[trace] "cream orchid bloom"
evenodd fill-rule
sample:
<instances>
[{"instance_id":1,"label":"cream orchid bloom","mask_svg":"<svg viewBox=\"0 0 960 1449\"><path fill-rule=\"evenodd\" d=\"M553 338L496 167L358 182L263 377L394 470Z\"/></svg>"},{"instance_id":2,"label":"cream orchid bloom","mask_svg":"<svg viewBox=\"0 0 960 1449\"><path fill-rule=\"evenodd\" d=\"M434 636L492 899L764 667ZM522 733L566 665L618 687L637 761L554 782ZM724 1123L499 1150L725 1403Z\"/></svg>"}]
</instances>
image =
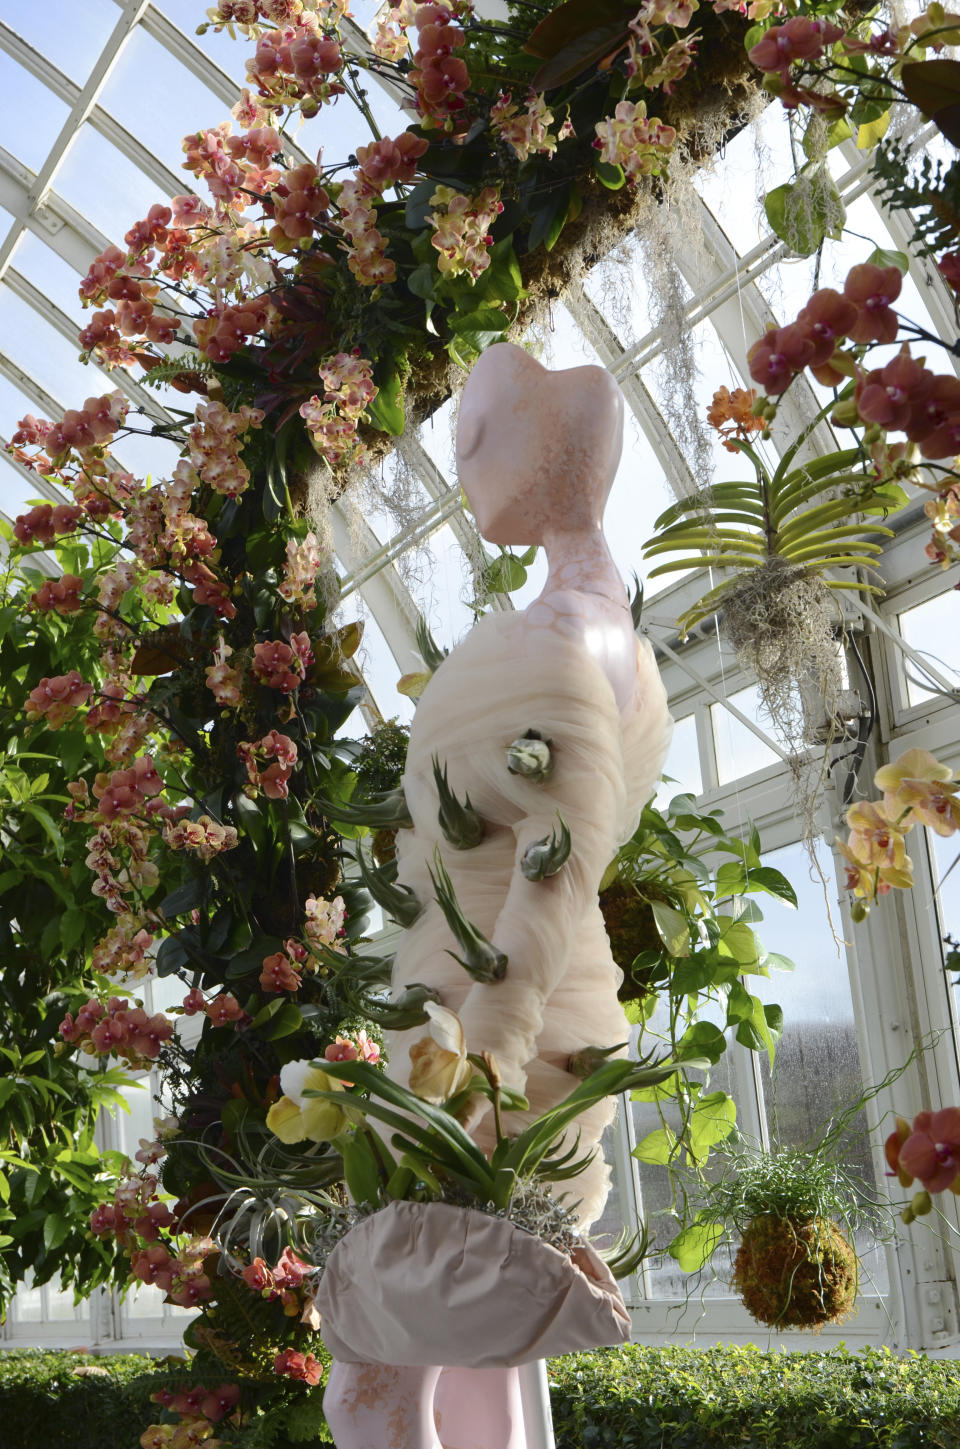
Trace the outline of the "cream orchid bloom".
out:
<instances>
[{"instance_id":1,"label":"cream orchid bloom","mask_svg":"<svg viewBox=\"0 0 960 1449\"><path fill-rule=\"evenodd\" d=\"M881 768L875 775L875 784L884 791L884 803L890 815L905 815L904 829L916 824L926 825L942 836L949 836L960 828L960 803L955 798L960 782L955 780L951 769L937 760L929 751L914 747L907 751L894 762Z\"/></svg>"},{"instance_id":2,"label":"cream orchid bloom","mask_svg":"<svg viewBox=\"0 0 960 1449\"><path fill-rule=\"evenodd\" d=\"M305 1096L306 1090L340 1092L345 1090L345 1084L316 1067L307 1059L286 1064L281 1070L280 1083L284 1095L269 1109L265 1125L288 1146L307 1140L315 1142L329 1141L347 1128L351 1119L338 1105L325 1099Z\"/></svg>"},{"instance_id":3,"label":"cream orchid bloom","mask_svg":"<svg viewBox=\"0 0 960 1449\"><path fill-rule=\"evenodd\" d=\"M412 1045L409 1050L412 1065L409 1082L410 1090L428 1102L439 1105L462 1089L470 1080L473 1069L467 1058L466 1043L460 1020L454 1012L434 1002L427 1002L425 1008L430 1019L429 1034Z\"/></svg>"}]
</instances>

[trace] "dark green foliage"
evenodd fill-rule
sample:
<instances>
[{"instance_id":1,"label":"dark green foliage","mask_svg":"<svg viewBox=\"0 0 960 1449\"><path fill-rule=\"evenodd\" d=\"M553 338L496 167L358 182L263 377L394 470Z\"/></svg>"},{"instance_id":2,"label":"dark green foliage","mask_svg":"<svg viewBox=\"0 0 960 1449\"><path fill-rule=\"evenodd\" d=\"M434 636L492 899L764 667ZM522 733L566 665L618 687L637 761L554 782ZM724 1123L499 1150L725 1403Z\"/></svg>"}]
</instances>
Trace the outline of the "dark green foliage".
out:
<instances>
[{"instance_id":1,"label":"dark green foliage","mask_svg":"<svg viewBox=\"0 0 960 1449\"><path fill-rule=\"evenodd\" d=\"M140 1449L140 1437L149 1423L178 1422L150 1398L161 1388L176 1392L198 1383L214 1385L224 1381L223 1372L202 1374L182 1359L156 1360L133 1354L93 1355L81 1352L26 1349L0 1353L0 1449ZM322 1386L309 1391L303 1385L269 1373L261 1378L240 1377L242 1417L239 1426L223 1420L217 1427L217 1437L228 1449L290 1449L300 1445L332 1442L322 1414ZM318 1339L310 1348L326 1367L330 1360Z\"/></svg>"},{"instance_id":2,"label":"dark green foliage","mask_svg":"<svg viewBox=\"0 0 960 1449\"><path fill-rule=\"evenodd\" d=\"M911 1355L901 1359L880 1348L851 1353L842 1348L812 1353L765 1353L755 1347L651 1348L631 1345L624 1349L574 1355L549 1363L556 1449L791 1449L957 1449L960 1444L960 1363ZM136 1449L145 1424L160 1417L149 1397L158 1387L183 1385L191 1376L176 1363L161 1364L136 1355L89 1356L84 1354L19 1350L0 1355L0 1449ZM257 1416L234 1442L238 1449L293 1449L293 1445L330 1442L315 1434L321 1390L305 1393L293 1384L281 1411ZM104 1368L105 1374L76 1375L81 1366Z\"/></svg>"},{"instance_id":3,"label":"dark green foliage","mask_svg":"<svg viewBox=\"0 0 960 1449\"><path fill-rule=\"evenodd\" d=\"M632 1345L622 1350L574 1355L550 1363L551 1394L557 1449L738 1449L957 1449L960 1444L960 1363L910 1356L900 1359L879 1348L851 1354L842 1348L816 1353L765 1353L754 1347L648 1348Z\"/></svg>"}]
</instances>

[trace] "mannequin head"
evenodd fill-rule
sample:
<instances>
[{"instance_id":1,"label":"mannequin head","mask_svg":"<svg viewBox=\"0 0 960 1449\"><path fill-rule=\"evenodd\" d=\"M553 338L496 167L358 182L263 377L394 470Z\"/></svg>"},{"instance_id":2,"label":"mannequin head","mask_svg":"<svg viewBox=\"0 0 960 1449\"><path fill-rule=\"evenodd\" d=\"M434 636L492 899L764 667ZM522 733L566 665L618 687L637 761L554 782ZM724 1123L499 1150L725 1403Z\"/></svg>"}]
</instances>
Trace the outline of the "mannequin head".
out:
<instances>
[{"instance_id":1,"label":"mannequin head","mask_svg":"<svg viewBox=\"0 0 960 1449\"><path fill-rule=\"evenodd\" d=\"M506 546L540 544L549 533L599 529L603 511L619 462L622 444L624 401L613 376L600 366L586 366L550 372L521 347L504 342L488 348L473 368L461 398L457 435L458 477L475 515L480 533L490 542Z\"/></svg>"}]
</instances>

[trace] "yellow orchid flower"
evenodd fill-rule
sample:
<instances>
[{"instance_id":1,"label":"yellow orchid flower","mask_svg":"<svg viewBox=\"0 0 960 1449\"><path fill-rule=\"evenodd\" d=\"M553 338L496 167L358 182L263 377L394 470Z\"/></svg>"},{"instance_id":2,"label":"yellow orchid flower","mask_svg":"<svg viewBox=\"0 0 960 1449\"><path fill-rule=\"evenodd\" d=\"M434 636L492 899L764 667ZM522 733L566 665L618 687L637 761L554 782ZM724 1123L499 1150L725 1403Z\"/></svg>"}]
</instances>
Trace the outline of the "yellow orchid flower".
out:
<instances>
[{"instance_id":1,"label":"yellow orchid flower","mask_svg":"<svg viewBox=\"0 0 960 1449\"><path fill-rule=\"evenodd\" d=\"M434 1002L427 1002L425 1008L430 1018L429 1034L412 1045L409 1050L412 1066L409 1082L410 1090L426 1101L439 1105L454 1095L469 1082L474 1070L467 1058L466 1043L461 1023L454 1012Z\"/></svg>"},{"instance_id":2,"label":"yellow orchid flower","mask_svg":"<svg viewBox=\"0 0 960 1449\"><path fill-rule=\"evenodd\" d=\"M266 1125L280 1140L289 1145L308 1140L314 1142L328 1141L337 1136L350 1125L350 1117L339 1105L324 1099L304 1096L306 1090L343 1092L346 1084L317 1068L308 1060L289 1063L281 1069L280 1084L284 1094L268 1111Z\"/></svg>"}]
</instances>

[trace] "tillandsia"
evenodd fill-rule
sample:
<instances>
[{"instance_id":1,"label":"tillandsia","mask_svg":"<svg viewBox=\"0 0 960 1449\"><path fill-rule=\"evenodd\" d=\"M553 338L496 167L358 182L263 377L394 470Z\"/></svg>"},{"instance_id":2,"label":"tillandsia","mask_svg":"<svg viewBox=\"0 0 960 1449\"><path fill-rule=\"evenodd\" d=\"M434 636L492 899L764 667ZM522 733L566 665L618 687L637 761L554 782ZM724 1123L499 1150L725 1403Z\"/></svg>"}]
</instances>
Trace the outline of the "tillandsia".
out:
<instances>
[{"instance_id":1,"label":"tillandsia","mask_svg":"<svg viewBox=\"0 0 960 1449\"><path fill-rule=\"evenodd\" d=\"M575 1215L576 1174L584 1167L575 1132L577 1116L604 1097L655 1085L676 1073L679 1064L671 1059L641 1061L605 1060L607 1052L598 1052L582 1083L564 1100L511 1137L503 1132L502 1113L527 1109L527 1100L505 1087L491 1053L468 1054L458 1018L450 1009L429 1004L430 1034L411 1050L413 1068L408 1089L362 1062L290 1064L281 1079L285 1094L269 1113L266 1124L286 1141L327 1141L342 1157L346 1183L355 1207L348 1213L334 1213L329 1224L318 1222L313 1230L324 1254L361 1216L397 1201L446 1202L502 1216L567 1252L576 1246ZM492 1103L497 1142L488 1160L460 1123L478 1096ZM628 1272L635 1266L636 1242L620 1243L612 1256L613 1266ZM704 1067L704 1061L689 1058L683 1067ZM389 1142L381 1135L384 1127L392 1129ZM566 1192L574 1203L558 1201Z\"/></svg>"}]
</instances>

